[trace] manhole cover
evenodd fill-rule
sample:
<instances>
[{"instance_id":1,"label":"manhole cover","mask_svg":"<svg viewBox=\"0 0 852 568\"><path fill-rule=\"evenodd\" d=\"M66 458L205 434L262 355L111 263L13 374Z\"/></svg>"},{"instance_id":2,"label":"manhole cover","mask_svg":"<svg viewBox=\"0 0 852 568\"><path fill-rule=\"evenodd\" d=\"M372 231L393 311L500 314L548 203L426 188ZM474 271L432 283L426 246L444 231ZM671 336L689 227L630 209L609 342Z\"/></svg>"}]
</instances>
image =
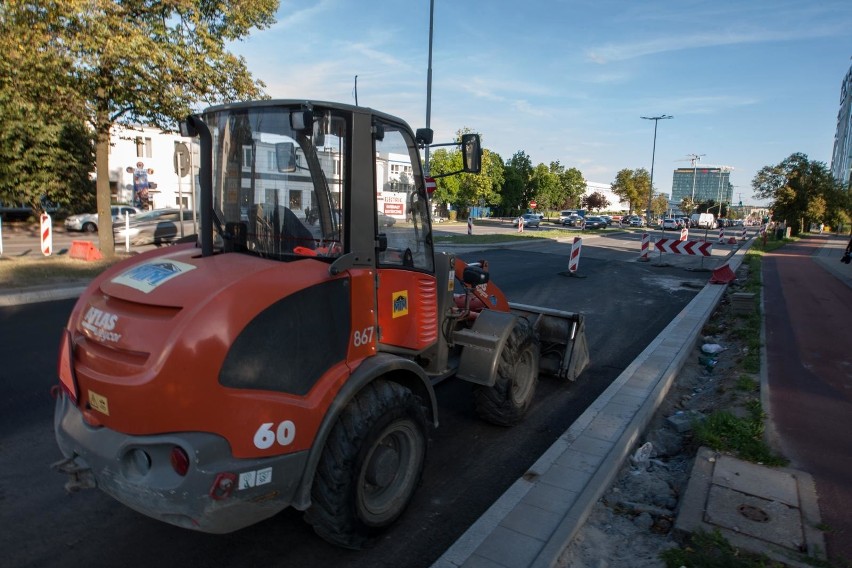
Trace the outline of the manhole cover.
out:
<instances>
[{"instance_id":1,"label":"manhole cover","mask_svg":"<svg viewBox=\"0 0 852 568\"><path fill-rule=\"evenodd\" d=\"M770 519L769 515L763 510L755 506L743 504L738 507L739 513L744 517L752 521L764 523L769 521Z\"/></svg>"}]
</instances>

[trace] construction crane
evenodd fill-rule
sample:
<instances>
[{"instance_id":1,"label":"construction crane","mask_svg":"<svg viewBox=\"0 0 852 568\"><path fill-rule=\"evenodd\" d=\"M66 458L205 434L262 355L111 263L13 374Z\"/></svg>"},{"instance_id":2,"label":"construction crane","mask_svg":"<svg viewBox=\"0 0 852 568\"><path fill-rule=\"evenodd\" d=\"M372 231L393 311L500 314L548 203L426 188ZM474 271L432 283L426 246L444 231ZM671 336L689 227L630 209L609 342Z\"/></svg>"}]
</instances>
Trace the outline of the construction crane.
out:
<instances>
[{"instance_id":1,"label":"construction crane","mask_svg":"<svg viewBox=\"0 0 852 568\"><path fill-rule=\"evenodd\" d=\"M693 153L686 156L688 157L677 161L690 161L693 169L693 181L691 201L694 203L695 195L696 173L697 171L696 166L696 162L700 161L701 157L707 156L704 154L697 154Z\"/></svg>"}]
</instances>

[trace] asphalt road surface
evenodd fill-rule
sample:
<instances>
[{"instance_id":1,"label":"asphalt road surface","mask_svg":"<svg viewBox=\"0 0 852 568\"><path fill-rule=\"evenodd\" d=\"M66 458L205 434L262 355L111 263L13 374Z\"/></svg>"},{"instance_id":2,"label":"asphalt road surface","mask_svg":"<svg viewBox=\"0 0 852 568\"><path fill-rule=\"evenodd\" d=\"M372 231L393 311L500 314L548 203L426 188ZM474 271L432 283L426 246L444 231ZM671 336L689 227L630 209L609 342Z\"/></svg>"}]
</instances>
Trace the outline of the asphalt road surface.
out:
<instances>
[{"instance_id":1,"label":"asphalt road surface","mask_svg":"<svg viewBox=\"0 0 852 568\"><path fill-rule=\"evenodd\" d=\"M354 552L333 547L314 535L296 510L288 510L267 521L229 535L207 535L174 527L142 516L95 490L66 495L63 476L50 470L49 465L61 457L53 436L51 388L56 382L56 356L60 331L72 307L72 300L1 308L0 381L4 395L0 400L0 543L5 567L56 567L247 566L423 567L431 564L521 475L676 315L710 276L706 273L636 262L635 243L601 235L584 246L578 278L565 276L569 246L553 242L532 248L460 252L467 261L488 259L492 277L512 301L586 313L591 364L576 383L567 384L546 376L540 379L534 404L523 424L509 429L488 425L474 416L470 384L459 381L446 381L437 387L441 425L433 434L422 485L407 513L367 549Z\"/></svg>"}]
</instances>

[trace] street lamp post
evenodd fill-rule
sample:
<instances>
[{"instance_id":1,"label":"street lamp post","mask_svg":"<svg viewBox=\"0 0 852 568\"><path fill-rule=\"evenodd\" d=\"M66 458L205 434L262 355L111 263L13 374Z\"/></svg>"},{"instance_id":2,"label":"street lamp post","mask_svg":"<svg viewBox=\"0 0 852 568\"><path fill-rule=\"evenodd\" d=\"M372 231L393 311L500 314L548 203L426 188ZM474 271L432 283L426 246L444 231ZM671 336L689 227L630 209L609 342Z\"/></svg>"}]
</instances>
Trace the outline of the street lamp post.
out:
<instances>
[{"instance_id":1,"label":"street lamp post","mask_svg":"<svg viewBox=\"0 0 852 568\"><path fill-rule=\"evenodd\" d=\"M652 202L654 188L653 184L654 174L655 150L656 145L657 127L659 120L670 119L674 117L670 115L660 115L658 116L650 117L642 116L641 119L653 120L655 124L654 129L654 133L652 155L652 164L650 178L650 184L648 206L646 214L646 218L650 223Z\"/></svg>"},{"instance_id":2,"label":"street lamp post","mask_svg":"<svg viewBox=\"0 0 852 568\"><path fill-rule=\"evenodd\" d=\"M431 128L431 101L432 79L432 52L433 30L434 0L430 0L429 38L428 53L427 86L426 117L426 129ZM428 145L425 148L425 161L424 165L425 175L428 176L430 172L430 149Z\"/></svg>"},{"instance_id":3,"label":"street lamp post","mask_svg":"<svg viewBox=\"0 0 852 568\"><path fill-rule=\"evenodd\" d=\"M693 169L693 173L692 196L692 201L695 202L695 195L696 179L697 171L696 162L700 160L702 156L705 156L705 154L697 155L699 154L691 154L690 157Z\"/></svg>"}]
</instances>

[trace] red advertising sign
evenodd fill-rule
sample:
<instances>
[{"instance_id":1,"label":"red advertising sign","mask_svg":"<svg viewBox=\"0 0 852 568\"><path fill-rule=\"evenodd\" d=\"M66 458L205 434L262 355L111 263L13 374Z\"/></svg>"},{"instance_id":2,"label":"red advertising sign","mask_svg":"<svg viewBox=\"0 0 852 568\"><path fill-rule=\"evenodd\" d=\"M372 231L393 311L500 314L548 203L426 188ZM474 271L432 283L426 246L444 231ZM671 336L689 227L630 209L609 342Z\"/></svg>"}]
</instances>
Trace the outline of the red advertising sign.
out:
<instances>
[{"instance_id":1,"label":"red advertising sign","mask_svg":"<svg viewBox=\"0 0 852 568\"><path fill-rule=\"evenodd\" d=\"M392 216L404 216L403 203L387 203L387 201L384 205L384 214Z\"/></svg>"}]
</instances>

